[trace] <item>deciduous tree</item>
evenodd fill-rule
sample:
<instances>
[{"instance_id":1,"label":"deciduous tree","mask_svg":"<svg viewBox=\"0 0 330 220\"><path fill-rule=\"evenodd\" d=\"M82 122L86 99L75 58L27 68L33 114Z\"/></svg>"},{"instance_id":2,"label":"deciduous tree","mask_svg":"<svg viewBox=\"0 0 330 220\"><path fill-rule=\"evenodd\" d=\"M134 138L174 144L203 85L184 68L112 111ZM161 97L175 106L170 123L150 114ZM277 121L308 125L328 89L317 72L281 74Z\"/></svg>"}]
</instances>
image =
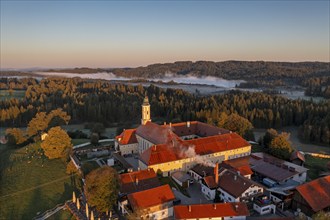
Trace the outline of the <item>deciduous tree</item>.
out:
<instances>
[{"instance_id":1,"label":"deciduous tree","mask_svg":"<svg viewBox=\"0 0 330 220\"><path fill-rule=\"evenodd\" d=\"M72 148L71 139L68 135L63 129L58 126L54 127L49 130L48 135L45 139L41 144L42 149L43 149L46 156L50 159L61 158L65 158L71 150Z\"/></svg>"},{"instance_id":2,"label":"deciduous tree","mask_svg":"<svg viewBox=\"0 0 330 220\"><path fill-rule=\"evenodd\" d=\"M289 135L286 133L281 133L281 134L274 138L273 139L270 143L269 146L269 152L274 156L282 159L287 160L289 159L291 154L293 150L289 141L288 142Z\"/></svg>"},{"instance_id":3,"label":"deciduous tree","mask_svg":"<svg viewBox=\"0 0 330 220\"><path fill-rule=\"evenodd\" d=\"M116 171L112 168L107 166L102 167L97 169L91 172L86 176L85 183L84 191L88 202L91 206L95 206L98 211L104 212L111 209L116 203L117 198L118 194L118 175Z\"/></svg>"}]
</instances>

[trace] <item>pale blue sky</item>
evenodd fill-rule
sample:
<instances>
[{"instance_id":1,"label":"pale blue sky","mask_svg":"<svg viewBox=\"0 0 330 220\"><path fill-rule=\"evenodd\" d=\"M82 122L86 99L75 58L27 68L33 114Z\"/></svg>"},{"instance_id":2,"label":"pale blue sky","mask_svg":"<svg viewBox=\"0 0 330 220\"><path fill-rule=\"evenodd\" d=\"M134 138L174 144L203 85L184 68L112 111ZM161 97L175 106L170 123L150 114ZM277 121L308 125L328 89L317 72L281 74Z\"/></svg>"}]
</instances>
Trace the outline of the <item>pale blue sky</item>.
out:
<instances>
[{"instance_id":1,"label":"pale blue sky","mask_svg":"<svg viewBox=\"0 0 330 220\"><path fill-rule=\"evenodd\" d=\"M213 61L234 60L310 61L329 61L329 1L148 1L14 1L1 1L1 55L0 59L1 68L58 67L77 67L81 66L96 67L115 67L147 65L158 62L171 62L179 60L209 60Z\"/></svg>"}]
</instances>

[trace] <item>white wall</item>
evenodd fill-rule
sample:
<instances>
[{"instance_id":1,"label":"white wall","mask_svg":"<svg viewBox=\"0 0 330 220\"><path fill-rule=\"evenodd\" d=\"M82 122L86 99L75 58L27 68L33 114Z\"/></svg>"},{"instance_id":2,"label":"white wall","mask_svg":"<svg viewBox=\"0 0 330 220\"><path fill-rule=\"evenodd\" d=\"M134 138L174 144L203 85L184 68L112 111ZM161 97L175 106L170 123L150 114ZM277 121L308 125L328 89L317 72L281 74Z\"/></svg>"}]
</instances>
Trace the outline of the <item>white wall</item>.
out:
<instances>
[{"instance_id":1,"label":"white wall","mask_svg":"<svg viewBox=\"0 0 330 220\"><path fill-rule=\"evenodd\" d=\"M133 154L137 154L138 152L138 143L133 143L135 144L119 145L119 150L121 153L121 155L132 154L133 151Z\"/></svg>"},{"instance_id":2,"label":"white wall","mask_svg":"<svg viewBox=\"0 0 330 220\"><path fill-rule=\"evenodd\" d=\"M298 182L301 183L305 183L306 182L307 172L302 172L304 173L301 173L300 177L299 174L296 174L294 177L293 175L293 180Z\"/></svg>"},{"instance_id":3,"label":"white wall","mask_svg":"<svg viewBox=\"0 0 330 220\"><path fill-rule=\"evenodd\" d=\"M262 187L256 185L249 187L242 195L242 197L244 197L258 194L259 193L263 193L263 191L264 191ZM257 191L260 190L260 192ZM248 193L248 195L245 194Z\"/></svg>"},{"instance_id":4,"label":"white wall","mask_svg":"<svg viewBox=\"0 0 330 220\"><path fill-rule=\"evenodd\" d=\"M167 218L173 216L173 207L168 207L170 208L166 208L155 212L152 212L148 213L149 217L149 219L169 219ZM146 219L146 215L142 216L145 217L142 219Z\"/></svg>"},{"instance_id":5,"label":"white wall","mask_svg":"<svg viewBox=\"0 0 330 220\"><path fill-rule=\"evenodd\" d=\"M274 214L276 210L276 206L274 204L266 205L268 206L259 207L258 205L254 203L253 205L253 209L259 213L260 215L264 215L267 214L272 213Z\"/></svg>"},{"instance_id":6,"label":"white wall","mask_svg":"<svg viewBox=\"0 0 330 220\"><path fill-rule=\"evenodd\" d=\"M220 198L225 202L239 202L239 198L236 198L236 199L228 193L220 188L219 187L220 194Z\"/></svg>"},{"instance_id":7,"label":"white wall","mask_svg":"<svg viewBox=\"0 0 330 220\"><path fill-rule=\"evenodd\" d=\"M216 189L210 190L212 189L210 189L206 186L203 184L201 184L201 190L204 195L208 200L212 200L215 199L216 191Z\"/></svg>"}]
</instances>

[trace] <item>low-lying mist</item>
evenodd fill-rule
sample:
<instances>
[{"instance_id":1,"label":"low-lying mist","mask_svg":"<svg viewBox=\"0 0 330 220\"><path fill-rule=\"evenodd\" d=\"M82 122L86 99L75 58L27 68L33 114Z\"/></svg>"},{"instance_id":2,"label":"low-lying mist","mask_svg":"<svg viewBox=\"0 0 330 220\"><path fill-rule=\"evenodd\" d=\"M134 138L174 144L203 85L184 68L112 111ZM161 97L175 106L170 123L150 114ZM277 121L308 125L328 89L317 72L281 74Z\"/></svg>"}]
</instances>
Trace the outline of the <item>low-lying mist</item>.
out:
<instances>
[{"instance_id":1,"label":"low-lying mist","mask_svg":"<svg viewBox=\"0 0 330 220\"><path fill-rule=\"evenodd\" d=\"M189 84L206 85L219 87L224 88L233 88L243 82L245 80L226 80L221 78L210 76L202 77L198 77L193 75L189 75L183 76L172 74L166 74L161 78L148 78L143 80L148 80L154 82L158 82L160 81L166 83L173 82L181 84ZM65 77L70 78L77 77L89 79L100 79L109 80L128 81L134 79L141 79L139 78L135 78L119 77L112 73L103 72L90 74L65 73L61 72L35 72L36 74L41 75L46 77L55 76Z\"/></svg>"}]
</instances>

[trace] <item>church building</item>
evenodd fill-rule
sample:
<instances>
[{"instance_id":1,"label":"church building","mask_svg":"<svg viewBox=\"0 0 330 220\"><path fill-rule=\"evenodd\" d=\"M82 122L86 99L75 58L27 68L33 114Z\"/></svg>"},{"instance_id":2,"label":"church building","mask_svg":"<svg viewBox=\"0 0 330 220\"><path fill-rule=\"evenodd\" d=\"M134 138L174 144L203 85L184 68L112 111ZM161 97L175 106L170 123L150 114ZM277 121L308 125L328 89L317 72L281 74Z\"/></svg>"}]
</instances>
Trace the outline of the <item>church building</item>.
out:
<instances>
[{"instance_id":1,"label":"church building","mask_svg":"<svg viewBox=\"0 0 330 220\"><path fill-rule=\"evenodd\" d=\"M142 106L142 114L141 125L137 128L124 130L121 134L116 137L115 144L116 150L121 152L122 155L139 153L139 168L144 169L153 168L156 172L164 174L162 176L168 176L177 171L188 171L197 164L201 164L213 167L217 163L228 160L242 157L250 155L251 151L251 145L239 135L233 132L204 123L196 121L191 121L180 123L172 123L161 125L151 122L149 98L145 97Z\"/></svg>"}]
</instances>

